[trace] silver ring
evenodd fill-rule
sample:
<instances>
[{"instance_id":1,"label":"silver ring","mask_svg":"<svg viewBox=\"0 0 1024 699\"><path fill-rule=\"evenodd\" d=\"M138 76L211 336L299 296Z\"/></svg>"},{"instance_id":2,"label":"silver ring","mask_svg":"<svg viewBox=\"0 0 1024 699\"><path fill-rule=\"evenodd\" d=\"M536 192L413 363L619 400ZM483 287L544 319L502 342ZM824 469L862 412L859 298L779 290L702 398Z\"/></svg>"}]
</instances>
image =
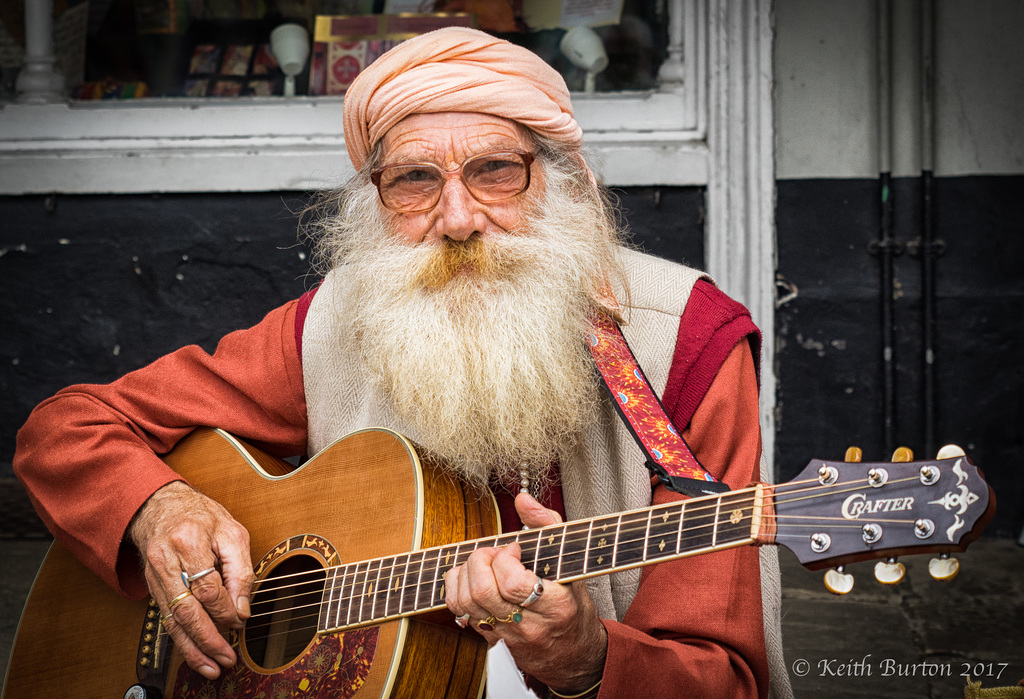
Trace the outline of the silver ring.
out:
<instances>
[{"instance_id":1,"label":"silver ring","mask_svg":"<svg viewBox=\"0 0 1024 699\"><path fill-rule=\"evenodd\" d=\"M455 616L455 623L461 628L465 629L467 626L471 614L467 613L460 616Z\"/></svg>"},{"instance_id":2,"label":"silver ring","mask_svg":"<svg viewBox=\"0 0 1024 699\"><path fill-rule=\"evenodd\" d=\"M539 599L544 590L542 579L538 579L528 597L521 603L520 607L527 607L538 599Z\"/></svg>"},{"instance_id":3,"label":"silver ring","mask_svg":"<svg viewBox=\"0 0 1024 699\"><path fill-rule=\"evenodd\" d=\"M181 578L183 583L186 588L190 589L193 582L215 571L216 567L211 567L193 575L189 575L186 570L181 572Z\"/></svg>"}]
</instances>

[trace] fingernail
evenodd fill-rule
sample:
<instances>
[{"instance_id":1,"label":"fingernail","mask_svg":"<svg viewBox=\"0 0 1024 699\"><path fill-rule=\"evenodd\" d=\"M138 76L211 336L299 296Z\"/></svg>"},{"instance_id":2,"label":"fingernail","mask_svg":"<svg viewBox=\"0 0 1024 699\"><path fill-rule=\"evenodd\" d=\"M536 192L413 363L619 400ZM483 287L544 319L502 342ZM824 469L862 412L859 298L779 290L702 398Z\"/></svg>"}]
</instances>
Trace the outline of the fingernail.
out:
<instances>
[{"instance_id":1,"label":"fingernail","mask_svg":"<svg viewBox=\"0 0 1024 699\"><path fill-rule=\"evenodd\" d=\"M224 655L220 655L215 657L218 663L223 667L232 667L235 663L235 659L231 657Z\"/></svg>"},{"instance_id":2,"label":"fingernail","mask_svg":"<svg viewBox=\"0 0 1024 699\"><path fill-rule=\"evenodd\" d=\"M203 665L197 671L205 678L209 680L215 680L219 675L219 670L213 667L207 665Z\"/></svg>"},{"instance_id":3,"label":"fingernail","mask_svg":"<svg viewBox=\"0 0 1024 699\"><path fill-rule=\"evenodd\" d=\"M243 618L248 618L250 615L250 602L248 596L239 596L236 608L239 616Z\"/></svg>"}]
</instances>

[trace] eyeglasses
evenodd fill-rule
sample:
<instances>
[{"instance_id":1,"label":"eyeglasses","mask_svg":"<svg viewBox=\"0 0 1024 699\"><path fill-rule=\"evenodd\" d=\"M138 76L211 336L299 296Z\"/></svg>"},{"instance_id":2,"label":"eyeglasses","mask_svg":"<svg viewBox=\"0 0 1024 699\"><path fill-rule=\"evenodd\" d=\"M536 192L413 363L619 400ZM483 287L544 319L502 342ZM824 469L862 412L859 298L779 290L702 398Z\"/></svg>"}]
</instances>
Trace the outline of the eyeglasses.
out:
<instances>
[{"instance_id":1,"label":"eyeglasses","mask_svg":"<svg viewBox=\"0 0 1024 699\"><path fill-rule=\"evenodd\" d=\"M445 182L450 178L459 177L475 200L481 203L491 203L512 198L525 191L530 186L530 168L534 158L533 154L517 150L508 150L481 154L468 159L454 170L447 171L432 163L404 163L385 166L371 173L370 178L378 190L382 203L389 209L404 213L415 213L432 209L439 201Z\"/></svg>"}]
</instances>

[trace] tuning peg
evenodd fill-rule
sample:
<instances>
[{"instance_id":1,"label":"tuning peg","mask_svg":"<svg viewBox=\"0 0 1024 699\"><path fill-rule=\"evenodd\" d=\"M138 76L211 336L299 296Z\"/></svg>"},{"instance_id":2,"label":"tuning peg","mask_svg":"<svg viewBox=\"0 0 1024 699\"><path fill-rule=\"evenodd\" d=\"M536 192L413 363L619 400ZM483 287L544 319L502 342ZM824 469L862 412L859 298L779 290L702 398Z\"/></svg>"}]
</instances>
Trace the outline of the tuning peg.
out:
<instances>
[{"instance_id":1,"label":"tuning peg","mask_svg":"<svg viewBox=\"0 0 1024 699\"><path fill-rule=\"evenodd\" d=\"M862 451L859 447L849 446L846 451L844 461L848 463L857 463L862 461Z\"/></svg>"},{"instance_id":2,"label":"tuning peg","mask_svg":"<svg viewBox=\"0 0 1024 699\"><path fill-rule=\"evenodd\" d=\"M930 575L936 580L946 582L950 581L955 578L959 571L959 564L957 559L951 557L947 552L936 558L931 559L928 566Z\"/></svg>"},{"instance_id":3,"label":"tuning peg","mask_svg":"<svg viewBox=\"0 0 1024 699\"><path fill-rule=\"evenodd\" d=\"M956 444L949 444L940 448L937 454L937 459L945 459L961 457L966 455L964 450Z\"/></svg>"},{"instance_id":4,"label":"tuning peg","mask_svg":"<svg viewBox=\"0 0 1024 699\"><path fill-rule=\"evenodd\" d=\"M878 561L875 566L874 571L875 578L882 584L893 585L900 583L905 577L906 570L904 564L897 562L897 558L889 558L883 561Z\"/></svg>"},{"instance_id":5,"label":"tuning peg","mask_svg":"<svg viewBox=\"0 0 1024 699\"><path fill-rule=\"evenodd\" d=\"M824 581L826 589L831 593L837 595L844 595L850 592L854 585L854 579L852 575L845 573L843 566L839 566L826 572L824 576Z\"/></svg>"},{"instance_id":6,"label":"tuning peg","mask_svg":"<svg viewBox=\"0 0 1024 699\"><path fill-rule=\"evenodd\" d=\"M899 447L894 452L891 461L895 463L900 461L900 463L913 461L914 456L912 450L907 447Z\"/></svg>"}]
</instances>

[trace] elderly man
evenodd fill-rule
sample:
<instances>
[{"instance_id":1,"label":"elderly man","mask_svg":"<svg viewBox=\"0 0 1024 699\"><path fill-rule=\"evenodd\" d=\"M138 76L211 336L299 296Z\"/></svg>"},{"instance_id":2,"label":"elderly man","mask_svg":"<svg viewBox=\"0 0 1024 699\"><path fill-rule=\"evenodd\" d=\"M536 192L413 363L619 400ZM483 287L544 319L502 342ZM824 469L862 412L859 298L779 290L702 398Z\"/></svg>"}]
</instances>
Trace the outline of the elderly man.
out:
<instances>
[{"instance_id":1,"label":"elderly man","mask_svg":"<svg viewBox=\"0 0 1024 699\"><path fill-rule=\"evenodd\" d=\"M219 505L186 484L158 458L196 426L218 426L282 455L315 453L350 431L379 424L404 433L459 477L494 489L506 528L535 527L683 498L650 478L641 455L602 389L584 339L600 315L617 319L676 425L700 462L719 480L736 489L757 478L760 455L756 372L757 336L746 312L693 270L627 250L580 150L581 137L562 78L531 52L472 30L448 28L405 42L363 71L344 99L346 144L357 173L340 191L320 201L313 236L326 278L315 291L272 312L256 327L227 335L212 356L187 347L107 386L72 386L39 406L19 435L15 467L56 537L122 595L155 598L169 633L190 667L212 680L238 658L216 627L241 626L250 614L249 591L254 578L247 531ZM543 580L522 565L518 545L478 550L445 575L445 602L459 622L492 643L504 639L522 671L553 697L751 696L768 694L768 675L757 550L743 547L565 585ZM187 591L182 572L195 578Z\"/></svg>"}]
</instances>

